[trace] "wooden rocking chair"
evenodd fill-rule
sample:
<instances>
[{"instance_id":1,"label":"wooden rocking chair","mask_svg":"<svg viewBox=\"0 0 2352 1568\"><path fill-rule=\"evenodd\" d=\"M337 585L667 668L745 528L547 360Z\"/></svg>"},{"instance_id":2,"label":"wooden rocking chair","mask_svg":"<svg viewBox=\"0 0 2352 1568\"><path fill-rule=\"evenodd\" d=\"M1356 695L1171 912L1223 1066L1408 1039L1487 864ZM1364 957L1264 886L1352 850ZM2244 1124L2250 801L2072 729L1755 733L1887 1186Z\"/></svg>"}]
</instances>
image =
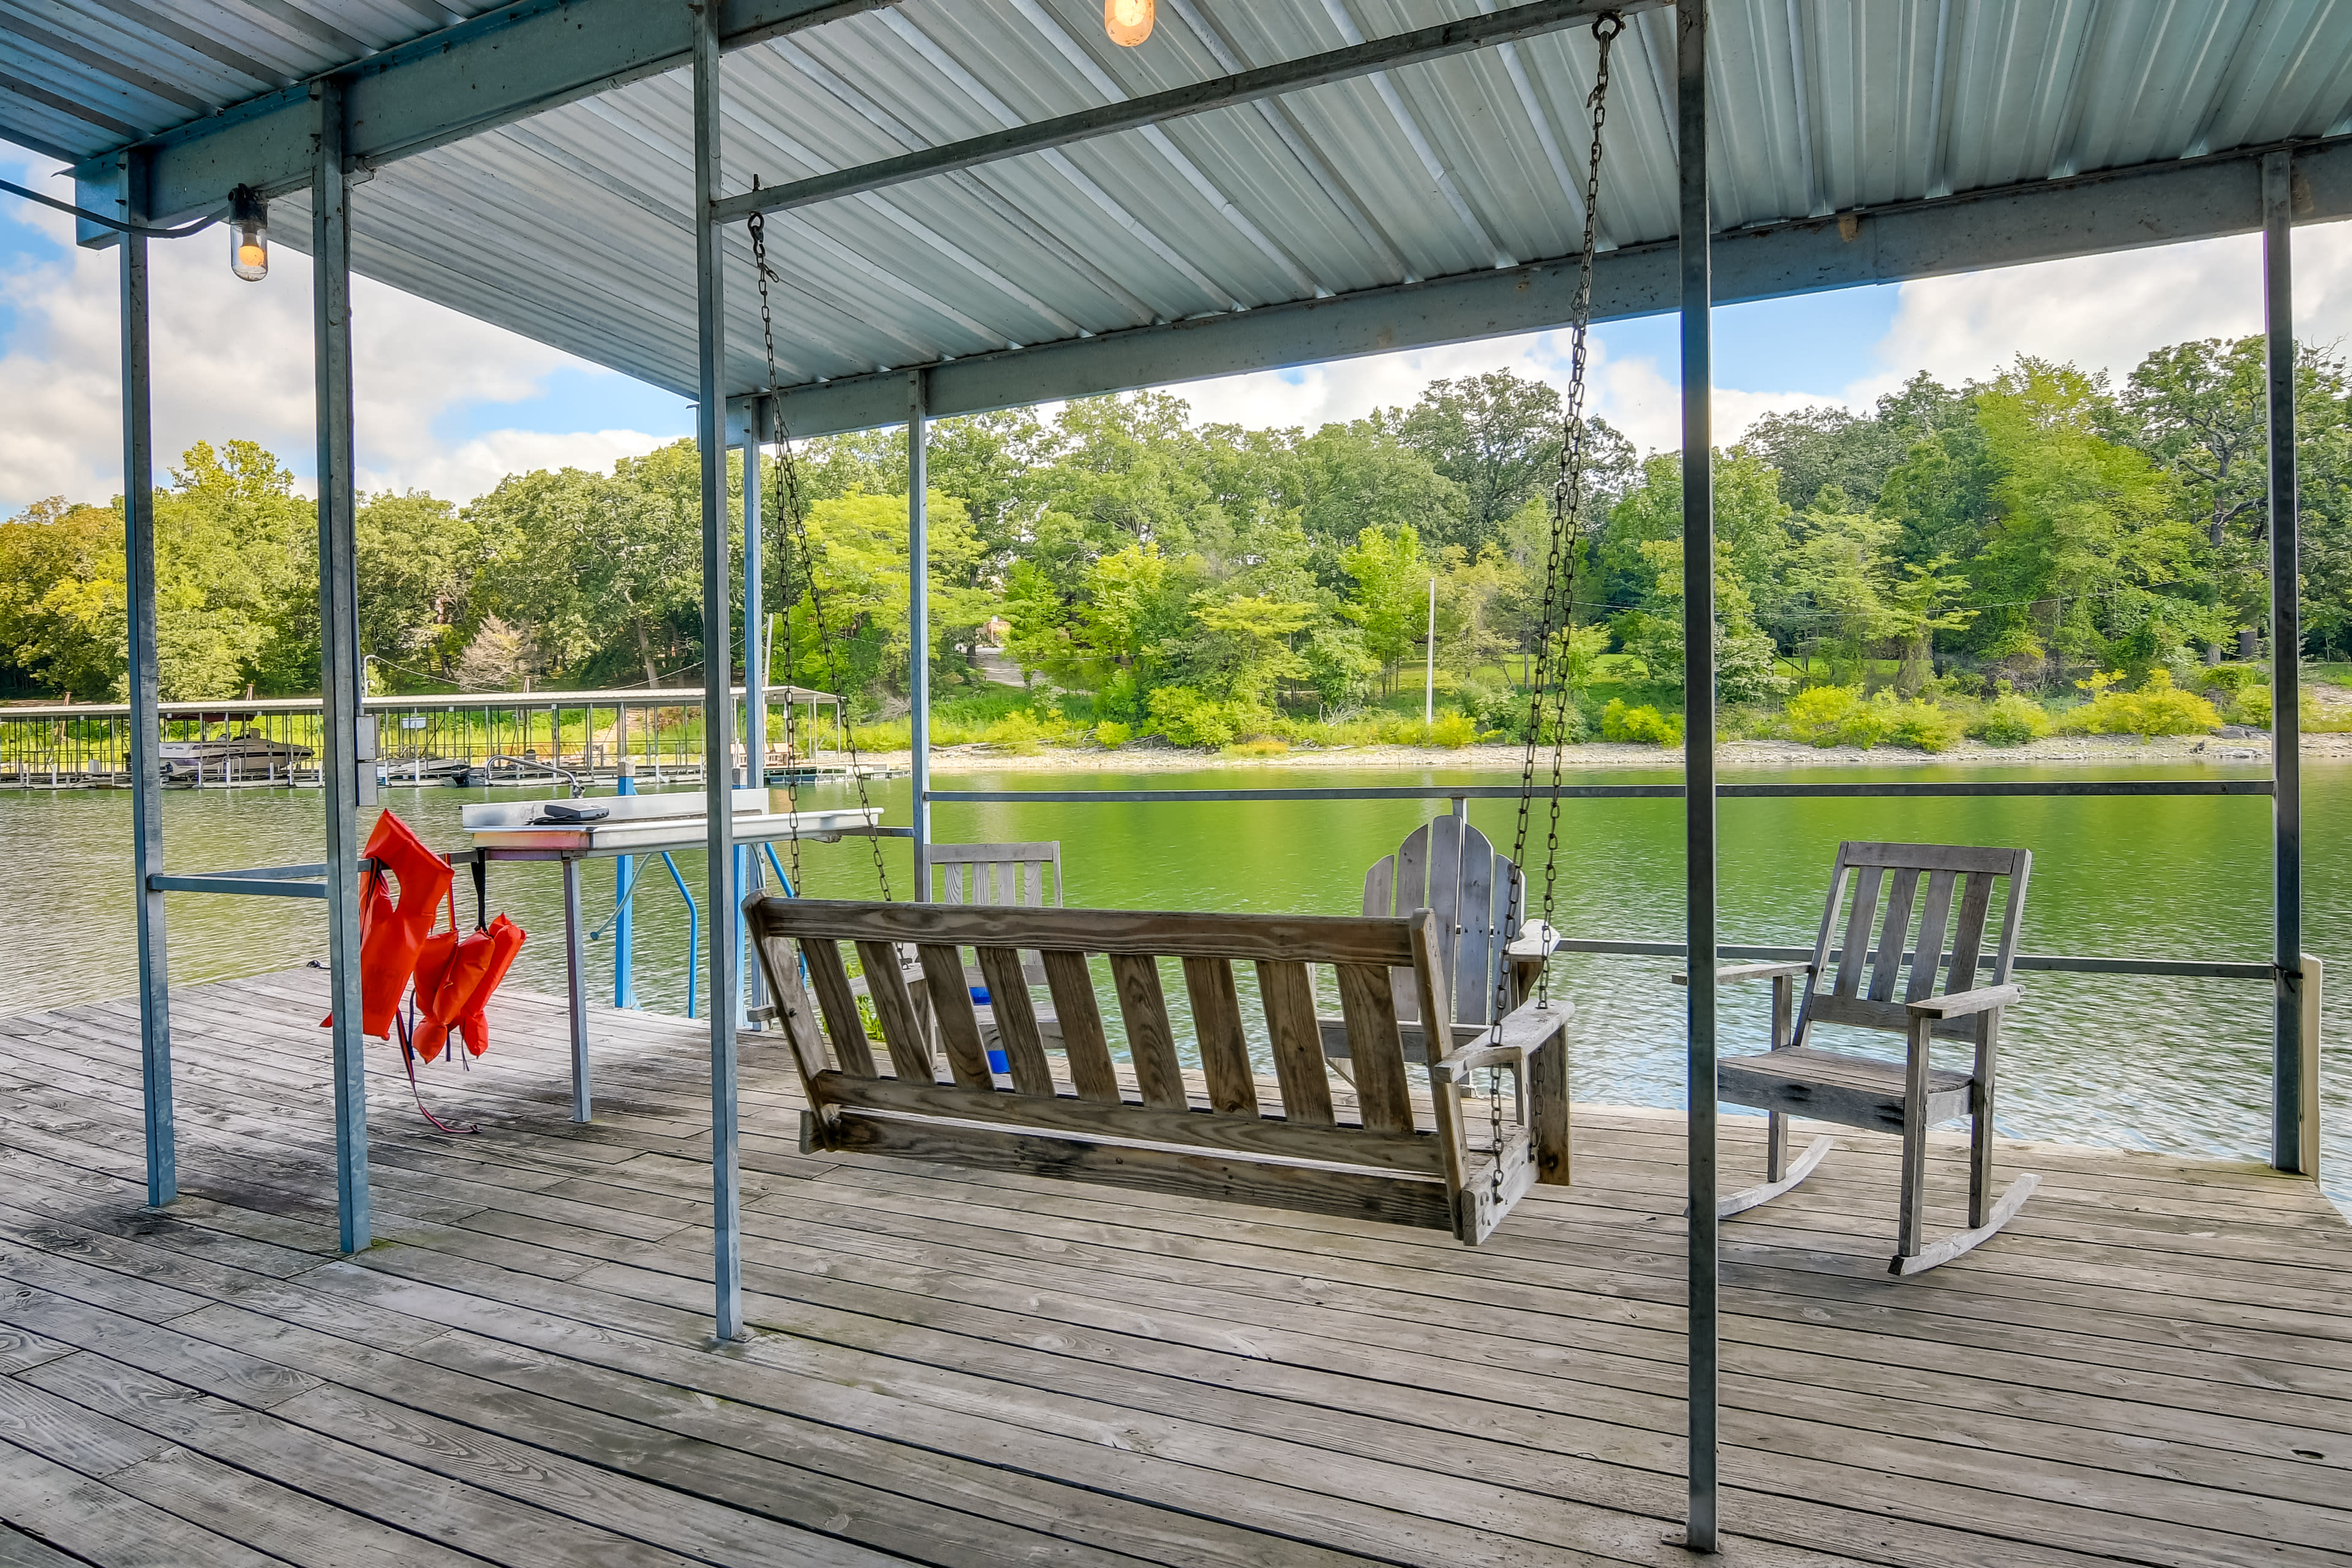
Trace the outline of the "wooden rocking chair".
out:
<instances>
[{"instance_id":1,"label":"wooden rocking chair","mask_svg":"<svg viewBox=\"0 0 2352 1568\"><path fill-rule=\"evenodd\" d=\"M2023 993L2011 979L2031 868L2031 853L2021 849L1847 842L1838 851L1823 921L1811 962L1738 964L1717 970L1718 983L1769 979L1775 984L1770 1052L1727 1058L1717 1064L1720 1099L1769 1111L1766 1183L1720 1200L1717 1214L1726 1218L1787 1193L1813 1171L1836 1142L1818 1139L1790 1168L1786 1162L1787 1118L1801 1115L1904 1136L1898 1244L1890 1272L1906 1276L1938 1266L1981 1244L2011 1218L2039 1183L2032 1173L2020 1175L1996 1203L1990 1194L1995 1064L2002 1015ZM1968 1229L1923 1245L1927 1129L1963 1116L1971 1121L1971 1176ZM1811 1047L1815 1024L1848 1025L1903 1034L1908 1045L1900 1062ZM1974 1044L1972 1071L1937 1068L1930 1058L1936 1039L1965 1039ZM2008 882L1997 945L1988 960L1983 943L1997 879ZM1874 952L1868 944L1882 890L1886 903ZM1853 894L1843 923L1843 948L1831 949L1850 884ZM1801 975L1806 989L1790 1029L1793 982ZM1940 992L1936 982L1948 957L1948 977ZM1978 971L1989 962L1990 975L1980 987Z\"/></svg>"}]
</instances>

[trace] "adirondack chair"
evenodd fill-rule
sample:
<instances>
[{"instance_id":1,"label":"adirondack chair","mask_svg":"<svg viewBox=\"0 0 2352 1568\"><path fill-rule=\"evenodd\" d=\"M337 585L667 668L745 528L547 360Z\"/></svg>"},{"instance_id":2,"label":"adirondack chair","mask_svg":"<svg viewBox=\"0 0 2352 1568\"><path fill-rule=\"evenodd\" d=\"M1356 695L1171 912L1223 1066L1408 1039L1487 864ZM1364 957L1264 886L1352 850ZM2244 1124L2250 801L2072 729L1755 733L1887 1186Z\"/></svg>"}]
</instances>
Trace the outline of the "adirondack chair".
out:
<instances>
[{"instance_id":1,"label":"adirondack chair","mask_svg":"<svg viewBox=\"0 0 2352 1568\"><path fill-rule=\"evenodd\" d=\"M1051 867L1052 906L1064 905L1065 883L1058 840L999 843L935 844L927 847L927 858L939 875L934 889L938 901L949 904L1046 906L1046 868ZM992 1001L975 1005L984 1048L994 1055L1003 1050ZM1029 1001L1039 1027L1050 1048L1060 1048L1060 1024L1050 1005L1039 1005L1034 994ZM916 988L919 1016L929 1018L928 984L909 957L902 971ZM1024 979L1031 987L1045 984L1043 969L1033 963L1024 967ZM966 970L967 982L985 989L983 978L975 968Z\"/></svg>"},{"instance_id":2,"label":"adirondack chair","mask_svg":"<svg viewBox=\"0 0 2352 1568\"><path fill-rule=\"evenodd\" d=\"M1771 1050L1718 1062L1719 1097L1769 1112L1766 1183L1720 1200L1718 1215L1727 1217L1780 1196L1815 1170L1836 1141L1820 1138L1791 1167L1786 1164L1787 1119L1800 1115L1904 1135L1898 1241L1890 1272L1907 1276L1938 1266L1981 1244L2009 1221L2039 1184L2035 1173L2020 1174L1996 1203L1992 1198L1991 1145L1997 1046L2005 1009L2023 995L2011 979L2031 868L2031 852L2020 849L1845 842L1836 854L1824 918L1811 961L1739 964L1717 970L1718 982L1773 981ZM1969 1228L1924 1244L1926 1133L1930 1126L1964 1117L1972 1124ZM1815 1025L1853 1026L1902 1034L1907 1044L1901 1062L1810 1045ZM1930 1047L1938 1039L1970 1041L1975 1054L1969 1070L1937 1067ZM2007 880L1994 952L1984 951L1996 880ZM1885 907L1874 951L1869 942L1883 890ZM1805 990L1790 1027L1794 984L1801 975Z\"/></svg>"},{"instance_id":3,"label":"adirondack chair","mask_svg":"<svg viewBox=\"0 0 2352 1568\"><path fill-rule=\"evenodd\" d=\"M1568 1106L1540 1097L1496 1148L1476 1143L1454 1087L1465 1074L1499 1065L1526 1070L1527 1063L1564 1050L1565 1006L1531 1005L1423 1067L1432 1093L1425 1107L1413 1100L1390 976L1409 972L1424 1017L1449 1040L1452 1004L1440 973L1438 921L1427 910L1381 920L824 901L755 894L744 909L810 1103L801 1124L803 1149L941 1161L1449 1229L1468 1245L1484 1240L1531 1184L1565 1179ZM1334 966L1356 1071L1355 1118L1341 1120L1319 1043L1311 964ZM1255 963L1279 1089L1278 1105L1260 1100L1233 968L1237 960ZM1160 959L1178 960L1191 1004L1204 1093L1187 1086L1163 993ZM996 997L1008 1070L991 1072L962 978L969 951ZM1032 956L1043 968L1065 1032L1058 1070L1032 1016L1021 970ZM1090 961L1106 958L1131 1068L1132 1093L1114 1062ZM854 944L868 980L887 1060L876 1060L847 975L843 943ZM930 984L940 1050L919 1023L896 954L910 942Z\"/></svg>"},{"instance_id":4,"label":"adirondack chair","mask_svg":"<svg viewBox=\"0 0 2352 1568\"><path fill-rule=\"evenodd\" d=\"M1065 889L1058 840L1009 843L931 844L926 854L939 879L933 889L937 901L951 904L1024 904L1040 907L1046 905L1045 871L1051 866L1052 905L1062 906Z\"/></svg>"},{"instance_id":5,"label":"adirondack chair","mask_svg":"<svg viewBox=\"0 0 2352 1568\"><path fill-rule=\"evenodd\" d=\"M1479 831L1461 817L1445 815L1412 830L1394 853L1377 861L1367 872L1361 910L1366 916L1383 917L1429 907L1438 918L1441 974L1448 976L1457 1037L1465 1039L1517 1006L1530 991L1544 957L1539 949L1523 950L1512 938L1524 911L1526 876ZM1398 974L1392 983L1397 1016L1407 1026L1408 1050L1417 1052L1421 1046L1419 1000L1409 975ZM1339 1019L1325 1020L1326 1050L1337 1058L1347 1055L1347 1032Z\"/></svg>"}]
</instances>

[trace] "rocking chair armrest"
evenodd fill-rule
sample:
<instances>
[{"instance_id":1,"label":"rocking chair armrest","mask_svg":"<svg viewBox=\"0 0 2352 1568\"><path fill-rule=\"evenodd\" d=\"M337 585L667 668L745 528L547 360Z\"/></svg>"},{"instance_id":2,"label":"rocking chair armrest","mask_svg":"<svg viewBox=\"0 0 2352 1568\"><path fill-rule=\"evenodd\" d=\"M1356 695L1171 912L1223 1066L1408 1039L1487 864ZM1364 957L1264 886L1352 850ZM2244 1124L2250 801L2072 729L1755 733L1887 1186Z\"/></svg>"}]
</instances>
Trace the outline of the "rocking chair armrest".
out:
<instances>
[{"instance_id":1,"label":"rocking chair armrest","mask_svg":"<svg viewBox=\"0 0 2352 1568\"><path fill-rule=\"evenodd\" d=\"M1717 984L1733 982L1789 977L1811 973L1813 966L1809 960L1729 965L1718 968L1717 975ZM1688 984L1687 973L1677 973L1671 977L1675 984Z\"/></svg>"},{"instance_id":2,"label":"rocking chair armrest","mask_svg":"<svg viewBox=\"0 0 2352 1568\"><path fill-rule=\"evenodd\" d=\"M2014 983L1975 988L1969 991L1924 998L1905 1004L1908 1014L1915 1018L1948 1019L1969 1016L1999 1008L2022 999L2022 987Z\"/></svg>"}]
</instances>

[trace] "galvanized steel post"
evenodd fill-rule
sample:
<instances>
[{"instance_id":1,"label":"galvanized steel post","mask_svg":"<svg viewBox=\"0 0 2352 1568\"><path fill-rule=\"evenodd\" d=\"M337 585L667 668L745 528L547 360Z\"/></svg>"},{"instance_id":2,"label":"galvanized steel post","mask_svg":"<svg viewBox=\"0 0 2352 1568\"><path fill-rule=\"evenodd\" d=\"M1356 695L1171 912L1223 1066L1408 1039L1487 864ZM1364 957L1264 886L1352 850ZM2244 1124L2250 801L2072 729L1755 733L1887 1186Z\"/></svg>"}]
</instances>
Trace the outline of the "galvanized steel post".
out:
<instances>
[{"instance_id":1,"label":"galvanized steel post","mask_svg":"<svg viewBox=\"0 0 2352 1568\"><path fill-rule=\"evenodd\" d=\"M721 236L710 210L719 195L721 114L719 0L694 4L693 93L699 370L697 425L701 463L704 708L709 898L715 922L734 912L731 777L730 575ZM717 925L709 954L715 1313L718 1338L737 1339L742 1331L738 1139L735 945Z\"/></svg>"},{"instance_id":2,"label":"galvanized steel post","mask_svg":"<svg viewBox=\"0 0 2352 1568\"><path fill-rule=\"evenodd\" d=\"M760 460L765 400L753 400L740 435L743 459L741 486L743 525L742 662L744 676L742 730L745 763L740 785L763 789L766 708L760 632L763 618L761 564L763 525ZM732 920L739 979L738 1024L758 1028L746 1009L764 1006L764 986L759 968L749 960L747 927L739 904ZM756 853L740 846L735 852L735 877L740 897L761 889L765 874Z\"/></svg>"},{"instance_id":3,"label":"galvanized steel post","mask_svg":"<svg viewBox=\"0 0 2352 1568\"><path fill-rule=\"evenodd\" d=\"M916 901L929 901L930 888L929 848L931 841L929 763L929 718L928 536L927 496L928 376L919 369L908 375L909 412L908 426L909 535L909 625L910 780L912 802L912 856Z\"/></svg>"},{"instance_id":4,"label":"galvanized steel post","mask_svg":"<svg viewBox=\"0 0 2352 1568\"><path fill-rule=\"evenodd\" d=\"M310 85L316 138L311 187L322 721L320 763L325 798L328 937L332 1016L332 1044L340 1245L346 1253L363 1250L371 1237L360 955L358 805L360 661L355 622L353 426L351 353L349 187L345 164L346 115L342 83L323 78Z\"/></svg>"},{"instance_id":5,"label":"galvanized steel post","mask_svg":"<svg viewBox=\"0 0 2352 1568\"><path fill-rule=\"evenodd\" d=\"M2273 795L2274 963L2278 973L2274 1009L2273 1165L2284 1172L2305 1172L2302 1148L2304 1054L2316 1046L2304 1037L2299 675L2301 643L2299 592L2299 519L2295 405L2296 351L2292 310L2292 154L2282 151L2264 157L2262 174L2264 224L2263 268L2268 416Z\"/></svg>"},{"instance_id":6,"label":"galvanized steel post","mask_svg":"<svg viewBox=\"0 0 2352 1568\"><path fill-rule=\"evenodd\" d=\"M136 934L148 1203L164 1205L176 1197L176 1160L169 1021L169 987L163 896L149 879L164 869L160 790L160 696L155 573L147 237L131 232L120 237L121 341L126 567L129 618L131 727L128 763L131 776L134 859L137 879ZM147 162L142 154L128 152L120 163L123 215L126 222L144 222Z\"/></svg>"},{"instance_id":7,"label":"galvanized steel post","mask_svg":"<svg viewBox=\"0 0 2352 1568\"><path fill-rule=\"evenodd\" d=\"M1717 1528L1717 1072L1714 544L1711 447L1711 220L1708 199L1705 0L1681 0L1676 10L1680 218L1682 455L1685 699L1685 702L1688 1069L1687 1129L1688 1509L1684 1545L1699 1552L1716 1551Z\"/></svg>"}]
</instances>

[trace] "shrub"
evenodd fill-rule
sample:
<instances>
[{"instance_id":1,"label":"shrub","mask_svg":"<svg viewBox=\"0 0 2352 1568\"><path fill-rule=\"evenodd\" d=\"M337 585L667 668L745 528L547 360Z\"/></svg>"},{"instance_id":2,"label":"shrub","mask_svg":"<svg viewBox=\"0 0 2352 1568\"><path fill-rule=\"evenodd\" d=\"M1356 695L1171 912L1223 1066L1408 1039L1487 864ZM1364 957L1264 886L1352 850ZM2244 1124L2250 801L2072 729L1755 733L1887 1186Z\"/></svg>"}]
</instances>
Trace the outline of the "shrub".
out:
<instances>
[{"instance_id":1,"label":"shrub","mask_svg":"<svg viewBox=\"0 0 2352 1568\"><path fill-rule=\"evenodd\" d=\"M1601 718L1602 739L1613 742L1675 745L1682 742L1682 716L1663 714L1654 706L1628 707L1622 699L1612 699L1603 710Z\"/></svg>"},{"instance_id":2,"label":"shrub","mask_svg":"<svg viewBox=\"0 0 2352 1568\"><path fill-rule=\"evenodd\" d=\"M2005 691L1992 700L1968 727L1968 733L1989 743L2001 746L2021 745L2048 735L2053 727L2052 719L2039 704L2015 691Z\"/></svg>"},{"instance_id":3,"label":"shrub","mask_svg":"<svg viewBox=\"0 0 2352 1568\"><path fill-rule=\"evenodd\" d=\"M1945 752L1958 742L1964 733L1963 721L1957 715L1933 702L1921 700L1895 702L1881 692L1881 700L1874 700L1871 707L1885 710L1884 737L1889 743L1933 753Z\"/></svg>"},{"instance_id":4,"label":"shrub","mask_svg":"<svg viewBox=\"0 0 2352 1568\"><path fill-rule=\"evenodd\" d=\"M2207 668L2201 673L2201 684L2208 688L2236 696L2250 687L2263 683L2262 672L2256 666L2240 663L2222 663Z\"/></svg>"},{"instance_id":5,"label":"shrub","mask_svg":"<svg viewBox=\"0 0 2352 1568\"><path fill-rule=\"evenodd\" d=\"M1793 695L1785 705L1784 713L1790 738L1826 749L1840 743L1842 727L1865 706L1857 689L1832 685L1809 688Z\"/></svg>"},{"instance_id":6,"label":"shrub","mask_svg":"<svg viewBox=\"0 0 2352 1568\"><path fill-rule=\"evenodd\" d=\"M982 732L982 740L1015 755L1035 755L1046 735L1045 728L1028 711L1015 710L996 721Z\"/></svg>"},{"instance_id":7,"label":"shrub","mask_svg":"<svg viewBox=\"0 0 2352 1568\"><path fill-rule=\"evenodd\" d=\"M1097 744L1107 749L1115 749L1127 743L1133 738L1134 731L1130 725L1105 720L1095 726L1094 737Z\"/></svg>"},{"instance_id":8,"label":"shrub","mask_svg":"<svg viewBox=\"0 0 2352 1568\"><path fill-rule=\"evenodd\" d=\"M1151 724L1173 744L1187 747L1217 748L1230 743L1237 734L1234 718L1229 707L1203 698L1197 692L1185 687L1164 687L1153 690L1149 700Z\"/></svg>"},{"instance_id":9,"label":"shrub","mask_svg":"<svg viewBox=\"0 0 2352 1568\"><path fill-rule=\"evenodd\" d=\"M1290 749L1287 742L1269 737L1260 737L1226 745L1223 749L1223 755L1238 758L1263 758L1286 754Z\"/></svg>"},{"instance_id":10,"label":"shrub","mask_svg":"<svg viewBox=\"0 0 2352 1568\"><path fill-rule=\"evenodd\" d=\"M1448 749L1463 749L1477 740L1479 726L1472 717L1459 712L1448 712L1438 715L1433 722L1419 727L1422 732L1421 743Z\"/></svg>"},{"instance_id":11,"label":"shrub","mask_svg":"<svg viewBox=\"0 0 2352 1568\"><path fill-rule=\"evenodd\" d=\"M2235 721L2261 729L2271 728L2273 715L2273 688L2268 685L2247 686L2239 692L2231 716ZM2328 721L2313 693L2306 688L2299 691L2299 709L2305 732L2318 732L2338 728Z\"/></svg>"},{"instance_id":12,"label":"shrub","mask_svg":"<svg viewBox=\"0 0 2352 1568\"><path fill-rule=\"evenodd\" d=\"M2146 736L2210 733L2222 723L2221 715L2207 699L2174 688L2168 670L2154 670L2138 691L2123 692L2111 689L2114 675L2095 676L2082 685L2094 693L2092 700L2064 715L2060 727L2072 732L2096 734L2135 734Z\"/></svg>"}]
</instances>

